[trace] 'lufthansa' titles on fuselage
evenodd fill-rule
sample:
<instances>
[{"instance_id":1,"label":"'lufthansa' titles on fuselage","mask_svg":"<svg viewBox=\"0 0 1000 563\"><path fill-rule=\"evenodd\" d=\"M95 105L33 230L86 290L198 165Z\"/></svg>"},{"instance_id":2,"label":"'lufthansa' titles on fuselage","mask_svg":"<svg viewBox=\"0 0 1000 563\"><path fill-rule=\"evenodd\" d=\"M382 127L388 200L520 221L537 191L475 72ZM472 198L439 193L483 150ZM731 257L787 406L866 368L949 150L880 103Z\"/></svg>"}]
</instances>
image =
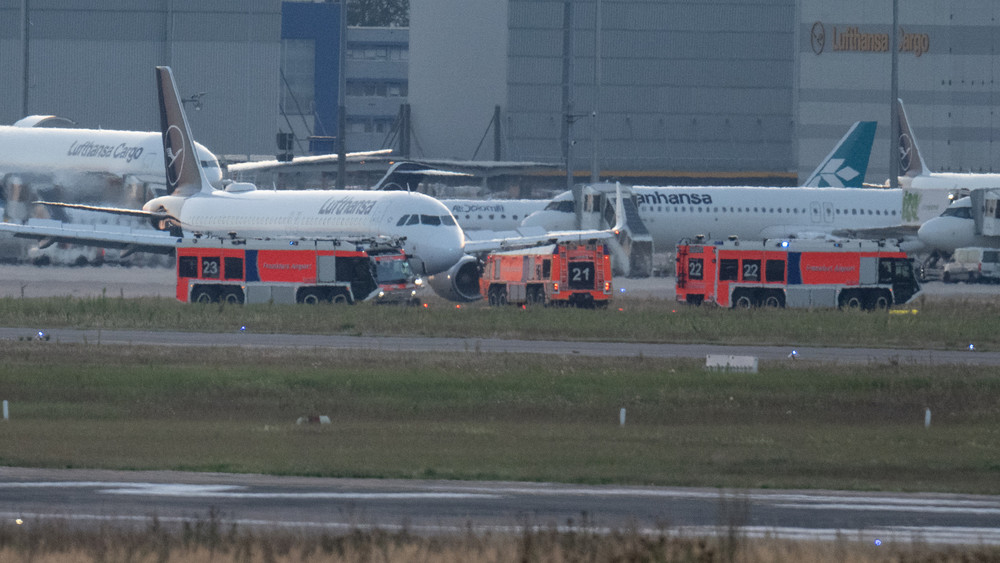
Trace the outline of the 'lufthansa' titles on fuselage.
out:
<instances>
[{"instance_id":1,"label":"'lufthansa' titles on fuselage","mask_svg":"<svg viewBox=\"0 0 1000 563\"><path fill-rule=\"evenodd\" d=\"M140 146L130 146L124 143L117 145L108 145L97 143L90 141L83 142L73 141L66 155L68 156L124 159L128 163L141 157L144 149Z\"/></svg>"},{"instance_id":2,"label":"'lufthansa' titles on fuselage","mask_svg":"<svg viewBox=\"0 0 1000 563\"><path fill-rule=\"evenodd\" d=\"M348 197L341 199L335 197L327 200L320 208L318 212L321 215L333 214L338 215L348 214L355 215L370 215L376 204L376 200L355 199Z\"/></svg>"},{"instance_id":3,"label":"'lufthansa' titles on fuselage","mask_svg":"<svg viewBox=\"0 0 1000 563\"><path fill-rule=\"evenodd\" d=\"M696 205L713 203L712 196L704 193L676 193L666 194L659 191L655 191L652 193L636 194L637 202L640 205L687 205L692 204Z\"/></svg>"}]
</instances>

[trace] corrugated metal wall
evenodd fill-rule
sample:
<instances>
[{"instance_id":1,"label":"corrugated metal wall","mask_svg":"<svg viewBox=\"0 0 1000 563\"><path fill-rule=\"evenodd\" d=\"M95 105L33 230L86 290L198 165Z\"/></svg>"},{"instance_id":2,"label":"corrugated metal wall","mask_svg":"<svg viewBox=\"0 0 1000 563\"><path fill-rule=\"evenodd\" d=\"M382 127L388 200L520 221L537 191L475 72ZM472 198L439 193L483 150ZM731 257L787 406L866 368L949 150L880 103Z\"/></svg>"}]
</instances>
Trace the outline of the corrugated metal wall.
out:
<instances>
[{"instance_id":1,"label":"corrugated metal wall","mask_svg":"<svg viewBox=\"0 0 1000 563\"><path fill-rule=\"evenodd\" d=\"M903 46L898 56L899 96L904 101L910 124L926 163L933 171L1000 172L1000 55L1000 4L993 0L910 0L899 3L899 25L904 33L926 39L928 49L920 54ZM798 100L797 111L800 177L809 173L854 120L878 120L878 129L866 180L880 184L888 178L889 158L895 154L895 143L889 139L891 55L886 51L835 48L835 37L842 37L852 28L861 34L887 34L892 21L891 4L811 0L802 2L797 23L797 45ZM823 30L824 44L820 49L813 31Z\"/></svg>"},{"instance_id":2,"label":"corrugated metal wall","mask_svg":"<svg viewBox=\"0 0 1000 563\"><path fill-rule=\"evenodd\" d=\"M221 1L198 2L193 0L103 0L85 5L67 0L29 0L29 56L28 113L55 114L72 119L83 127L143 130L155 130L159 127L153 66L163 64L172 65L182 98L204 91L202 111L195 111L189 106L189 117L197 139L218 154L273 154L278 108L278 76L280 49L280 4L278 0ZM20 0L0 0L0 68L9 87L0 102L0 122L11 123L22 117L22 9Z\"/></svg>"},{"instance_id":3,"label":"corrugated metal wall","mask_svg":"<svg viewBox=\"0 0 1000 563\"><path fill-rule=\"evenodd\" d=\"M606 171L787 172L795 168L792 152L792 82L795 6L793 1L694 2L622 0L602 0L601 47L602 63L598 117L601 169ZM510 38L507 121L511 159L561 160L562 0L510 0ZM595 20L597 3L593 0L574 1L575 54L574 71L575 130L574 167L589 169L593 121Z\"/></svg>"}]
</instances>

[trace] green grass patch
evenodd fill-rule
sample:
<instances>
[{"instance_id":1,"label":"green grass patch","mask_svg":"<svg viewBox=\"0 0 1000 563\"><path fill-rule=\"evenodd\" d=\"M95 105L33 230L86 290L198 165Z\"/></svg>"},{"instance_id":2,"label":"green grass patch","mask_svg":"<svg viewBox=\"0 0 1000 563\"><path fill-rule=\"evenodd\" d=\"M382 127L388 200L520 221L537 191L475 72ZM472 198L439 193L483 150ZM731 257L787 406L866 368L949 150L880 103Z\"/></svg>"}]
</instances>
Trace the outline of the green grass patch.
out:
<instances>
[{"instance_id":1,"label":"green grass patch","mask_svg":"<svg viewBox=\"0 0 1000 563\"><path fill-rule=\"evenodd\" d=\"M475 354L385 354L373 351L307 351L86 346L36 342L1 342L0 388L11 403L11 420L0 429L0 465L201 470L325 476L484 479L726 487L820 488L1000 493L1000 468L994 452L1000 451L1000 369L956 366L946 368L913 365L821 366L804 362L763 363L757 375L705 372L700 361L639 358L588 358ZM331 425L295 425L296 418L307 415L328 415ZM932 409L933 424L924 429L924 408ZM619 409L626 408L626 426L619 426Z\"/></svg>"},{"instance_id":2,"label":"green grass patch","mask_svg":"<svg viewBox=\"0 0 1000 563\"><path fill-rule=\"evenodd\" d=\"M919 312L906 315L829 310L761 310L741 311L682 305L665 300L620 298L607 311L552 308L490 308L481 302L459 306L436 301L429 307L397 307L366 304L347 306L255 305L251 306L191 305L164 298L119 299L62 297L38 299L0 298L0 325L39 329L66 328L168 330L232 332L243 326L255 333L288 333L578 340L602 340L637 342L717 343L759 345L865 346L870 347L954 349L974 344L978 350L1000 350L1000 303L992 300L921 300L907 309Z\"/></svg>"}]
</instances>

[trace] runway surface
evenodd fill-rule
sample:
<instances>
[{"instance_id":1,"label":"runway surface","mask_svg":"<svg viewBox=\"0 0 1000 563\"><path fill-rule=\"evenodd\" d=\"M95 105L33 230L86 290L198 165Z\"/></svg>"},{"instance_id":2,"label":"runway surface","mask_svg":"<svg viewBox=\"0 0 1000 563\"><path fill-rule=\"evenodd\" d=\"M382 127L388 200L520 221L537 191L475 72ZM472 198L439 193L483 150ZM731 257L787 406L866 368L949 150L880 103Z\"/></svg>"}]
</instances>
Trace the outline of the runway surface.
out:
<instances>
[{"instance_id":1,"label":"runway surface","mask_svg":"<svg viewBox=\"0 0 1000 563\"><path fill-rule=\"evenodd\" d=\"M366 349L399 352L425 352L541 354L613 357L702 358L710 354L754 356L761 360L812 361L845 364L861 364L895 362L943 365L949 364L1000 365L1000 352L980 352L972 350L904 350L900 349L706 345L702 344L659 344L623 342L576 342L474 338L388 337L324 335L258 334L237 329L227 333L218 333L56 329L38 328L50 339L42 344L63 343L117 345L219 346L346 349ZM0 327L0 339L8 340L31 339L37 335L36 329Z\"/></svg>"},{"instance_id":2,"label":"runway surface","mask_svg":"<svg viewBox=\"0 0 1000 563\"><path fill-rule=\"evenodd\" d=\"M570 485L542 483L330 479L199 473L0 468L0 519L22 519L26 526L39 519L61 519L78 526L95 524L144 525L155 515L163 524L207 519L212 512L222 521L242 526L342 532L357 529L407 530L419 534L462 533L472 530L516 532L527 526L599 532L633 529L645 534L726 534L731 526L739 526L746 536L772 536L794 539L834 539L839 535L852 540L1000 545L1000 497L932 494L878 494L823 491L725 491L706 489Z\"/></svg>"}]
</instances>

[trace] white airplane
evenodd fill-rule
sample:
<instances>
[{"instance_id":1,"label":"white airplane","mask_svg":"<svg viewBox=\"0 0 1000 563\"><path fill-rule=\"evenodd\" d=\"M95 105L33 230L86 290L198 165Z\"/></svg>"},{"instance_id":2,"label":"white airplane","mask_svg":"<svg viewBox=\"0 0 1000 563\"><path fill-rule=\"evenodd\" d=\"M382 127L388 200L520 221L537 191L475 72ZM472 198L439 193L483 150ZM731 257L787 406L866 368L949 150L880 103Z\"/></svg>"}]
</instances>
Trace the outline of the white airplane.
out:
<instances>
[{"instance_id":1,"label":"white airplane","mask_svg":"<svg viewBox=\"0 0 1000 563\"><path fill-rule=\"evenodd\" d=\"M651 236L654 249L670 249L681 239L703 235L711 241L732 236L749 240L776 238L824 238L842 231L895 228L901 225L902 191L886 189L841 188L695 187L649 187L633 186L632 191L635 197L638 216ZM521 223L526 227L543 227L549 229L566 229L575 223L572 192L565 192L552 200L545 210L531 215ZM596 212L585 218L585 226L591 226L600 220Z\"/></svg>"},{"instance_id":2,"label":"white airplane","mask_svg":"<svg viewBox=\"0 0 1000 563\"><path fill-rule=\"evenodd\" d=\"M258 190L249 183L231 183L223 190L214 189L198 159L187 158L194 153L193 137L169 67L156 67L162 128L162 141L168 194L148 201L141 210L45 202L49 205L125 215L149 220L159 231L101 230L95 227L64 224L21 225L2 223L0 229L19 236L57 242L72 242L153 252L171 252L184 233L241 238L257 237L352 238L392 237L403 240L403 249L410 257L415 270L427 276L443 272L459 263L465 265L476 258L464 254L502 247L513 240L488 240L468 242L448 209L438 200L416 192L400 190L379 191L365 190ZM594 238L614 236L610 230L590 232L575 232L567 236ZM556 237L551 233L538 239L523 238L515 243L527 244ZM449 278L442 287L449 287L456 281ZM465 267L461 278L473 271Z\"/></svg>"},{"instance_id":3,"label":"white airplane","mask_svg":"<svg viewBox=\"0 0 1000 563\"><path fill-rule=\"evenodd\" d=\"M0 187L6 203L5 212L8 220L23 221L32 215L30 202L42 198L59 201L141 205L153 194L166 188L163 163L161 134L157 132L82 129L42 126L55 120L52 116L29 116L10 126L0 126ZM196 143L196 149L207 177L214 185L221 185L222 172L216 157L202 145Z\"/></svg>"},{"instance_id":4,"label":"white airplane","mask_svg":"<svg viewBox=\"0 0 1000 563\"><path fill-rule=\"evenodd\" d=\"M918 231L919 240L927 246L944 253L954 252L957 248L970 247L979 247L1000 248L1000 193L997 189L979 188L971 190L969 196L957 199L939 216L924 223Z\"/></svg>"}]
</instances>

